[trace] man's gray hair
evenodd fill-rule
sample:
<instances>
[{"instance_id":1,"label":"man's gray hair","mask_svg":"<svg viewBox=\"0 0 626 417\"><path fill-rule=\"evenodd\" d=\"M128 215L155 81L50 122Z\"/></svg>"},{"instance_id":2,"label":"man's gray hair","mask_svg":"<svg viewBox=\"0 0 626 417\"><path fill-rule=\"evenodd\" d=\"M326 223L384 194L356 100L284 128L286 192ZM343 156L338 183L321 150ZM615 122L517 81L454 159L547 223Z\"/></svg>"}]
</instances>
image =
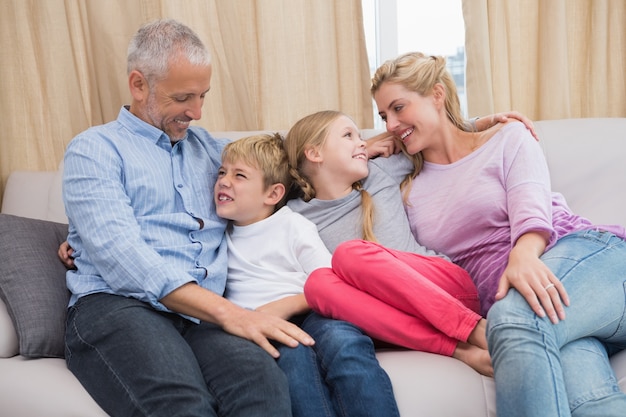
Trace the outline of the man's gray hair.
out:
<instances>
[{"instance_id":1,"label":"man's gray hair","mask_svg":"<svg viewBox=\"0 0 626 417\"><path fill-rule=\"evenodd\" d=\"M148 23L141 27L133 37L129 45L127 59L127 73L137 70L141 72L148 82L162 80L167 74L170 64L184 58L194 65L209 65L211 61L210 53L195 32L185 25L173 19L163 19Z\"/></svg>"}]
</instances>

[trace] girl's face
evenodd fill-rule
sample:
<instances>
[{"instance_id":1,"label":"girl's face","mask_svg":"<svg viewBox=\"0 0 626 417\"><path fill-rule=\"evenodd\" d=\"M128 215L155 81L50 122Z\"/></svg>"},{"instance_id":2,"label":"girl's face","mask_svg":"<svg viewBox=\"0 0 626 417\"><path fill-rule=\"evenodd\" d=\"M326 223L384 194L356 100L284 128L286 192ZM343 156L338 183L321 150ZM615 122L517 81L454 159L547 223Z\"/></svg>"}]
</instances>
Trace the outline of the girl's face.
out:
<instances>
[{"instance_id":1,"label":"girl's face","mask_svg":"<svg viewBox=\"0 0 626 417\"><path fill-rule=\"evenodd\" d=\"M385 82L379 88L374 96L381 118L386 124L387 131L393 134L402 141L410 154L415 154L427 148L432 144L435 137L433 134L439 125L439 110L444 102L436 99L436 93L424 97L417 93L409 90L400 84Z\"/></svg>"},{"instance_id":2,"label":"girl's face","mask_svg":"<svg viewBox=\"0 0 626 417\"><path fill-rule=\"evenodd\" d=\"M369 174L368 163L368 156L365 144L356 125L349 117L343 115L339 117L330 125L328 135L322 148L318 151L321 157L321 162L320 169L328 170L330 174L340 182L343 178L346 184L351 184L364 178Z\"/></svg>"}]
</instances>

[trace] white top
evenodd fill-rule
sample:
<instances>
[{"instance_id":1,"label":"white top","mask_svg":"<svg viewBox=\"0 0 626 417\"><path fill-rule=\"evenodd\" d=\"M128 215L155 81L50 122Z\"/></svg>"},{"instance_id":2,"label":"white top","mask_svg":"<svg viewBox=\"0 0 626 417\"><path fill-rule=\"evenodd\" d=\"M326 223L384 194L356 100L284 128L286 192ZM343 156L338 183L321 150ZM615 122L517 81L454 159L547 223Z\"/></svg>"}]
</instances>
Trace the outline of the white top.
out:
<instances>
[{"instance_id":1,"label":"white top","mask_svg":"<svg viewBox=\"0 0 626 417\"><path fill-rule=\"evenodd\" d=\"M285 206L268 218L247 226L233 226L229 228L226 235L228 244L228 274L225 296L234 303L245 308L253 309L270 302L289 296L303 293L303 286L309 274L316 269L322 267L331 267L331 255L320 238L316 226L304 217Z\"/></svg>"}]
</instances>

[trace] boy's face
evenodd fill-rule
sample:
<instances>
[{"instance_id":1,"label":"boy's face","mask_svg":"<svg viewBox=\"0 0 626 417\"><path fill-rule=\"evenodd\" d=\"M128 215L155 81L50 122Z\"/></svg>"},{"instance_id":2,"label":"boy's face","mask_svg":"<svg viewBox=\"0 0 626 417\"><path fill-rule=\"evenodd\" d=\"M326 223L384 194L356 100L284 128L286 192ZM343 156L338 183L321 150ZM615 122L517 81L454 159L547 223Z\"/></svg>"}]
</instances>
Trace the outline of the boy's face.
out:
<instances>
[{"instance_id":1,"label":"boy's face","mask_svg":"<svg viewBox=\"0 0 626 417\"><path fill-rule=\"evenodd\" d=\"M214 189L214 197L218 216L233 221L236 226L245 226L267 218L272 214L276 203L274 185L265 189L262 171L240 161L223 163L218 172L218 177Z\"/></svg>"}]
</instances>

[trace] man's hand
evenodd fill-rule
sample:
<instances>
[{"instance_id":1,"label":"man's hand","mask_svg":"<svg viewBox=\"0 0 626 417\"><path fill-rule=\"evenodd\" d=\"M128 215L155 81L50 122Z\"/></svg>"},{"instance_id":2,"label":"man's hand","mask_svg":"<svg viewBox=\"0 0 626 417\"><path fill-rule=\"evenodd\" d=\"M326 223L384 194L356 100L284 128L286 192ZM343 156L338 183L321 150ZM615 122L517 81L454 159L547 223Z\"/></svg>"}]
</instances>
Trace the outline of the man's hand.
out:
<instances>
[{"instance_id":1,"label":"man's hand","mask_svg":"<svg viewBox=\"0 0 626 417\"><path fill-rule=\"evenodd\" d=\"M281 343L287 346L294 348L300 343L306 346L312 346L315 342L309 335L296 325L274 315L262 312L241 309L240 313L232 317L223 325L224 330L228 332L250 340L257 344L269 353L273 358L279 358L279 351L270 343L270 339Z\"/></svg>"},{"instance_id":2,"label":"man's hand","mask_svg":"<svg viewBox=\"0 0 626 417\"><path fill-rule=\"evenodd\" d=\"M57 254L60 260L67 269L75 269L74 259L72 258L73 250L69 245L69 244L66 240L59 246Z\"/></svg>"},{"instance_id":3,"label":"man's hand","mask_svg":"<svg viewBox=\"0 0 626 417\"><path fill-rule=\"evenodd\" d=\"M174 290L160 300L162 304L172 311L198 318L200 320L217 324L229 333L252 341L261 347L276 359L279 355L278 350L271 344L270 339L291 347L295 347L300 343L307 346L315 344L313 338L296 325L274 315L245 309L238 306L221 296L194 283L190 282Z\"/></svg>"}]
</instances>

